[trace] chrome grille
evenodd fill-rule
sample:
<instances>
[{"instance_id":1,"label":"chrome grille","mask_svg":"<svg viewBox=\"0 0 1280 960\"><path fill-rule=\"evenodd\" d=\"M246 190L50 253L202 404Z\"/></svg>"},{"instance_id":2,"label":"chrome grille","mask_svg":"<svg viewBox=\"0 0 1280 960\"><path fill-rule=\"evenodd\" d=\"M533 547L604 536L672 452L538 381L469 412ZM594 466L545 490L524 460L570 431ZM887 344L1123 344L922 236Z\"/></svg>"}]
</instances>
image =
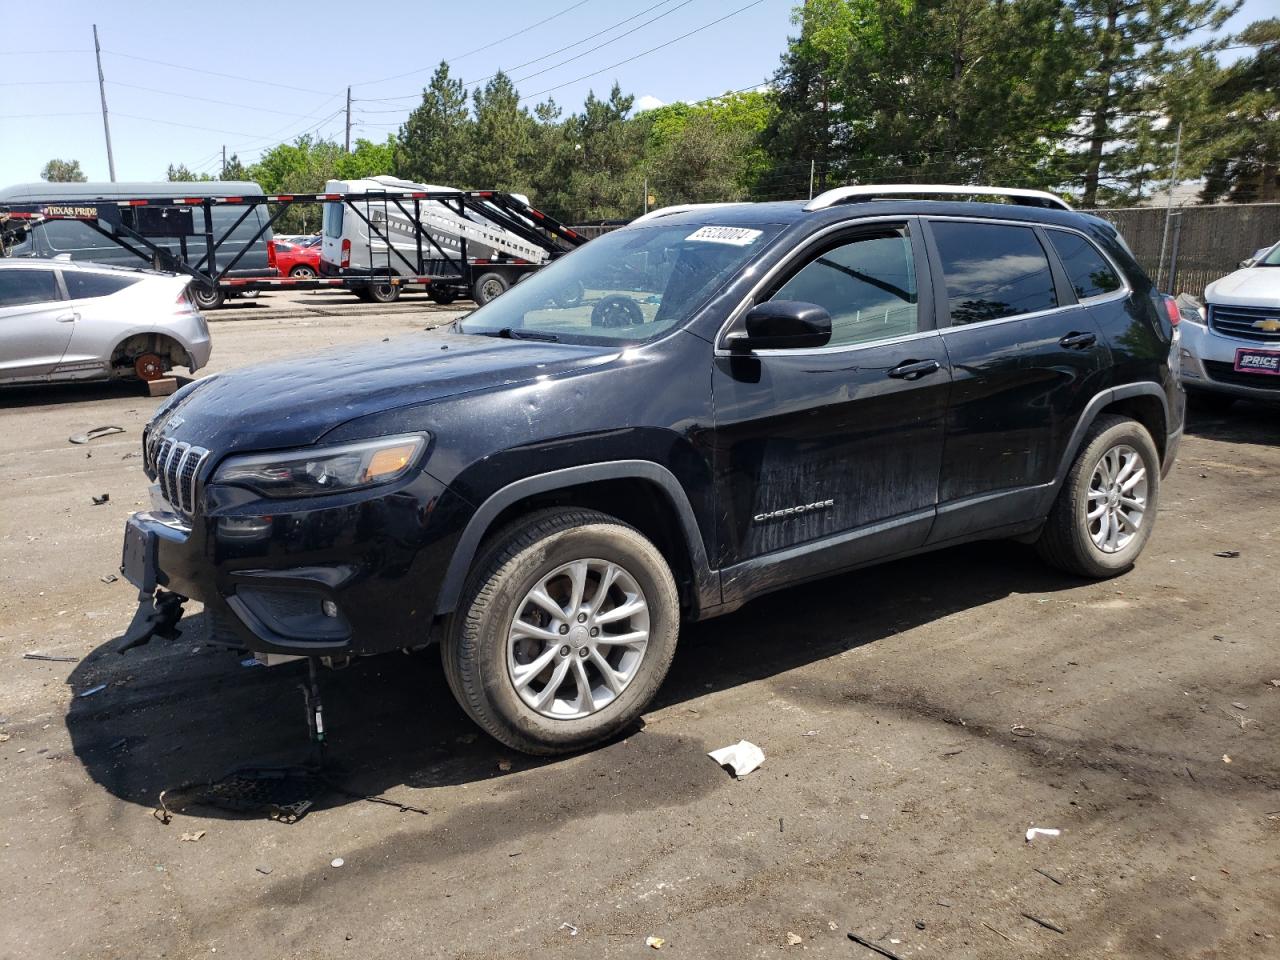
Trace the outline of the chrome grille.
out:
<instances>
[{"instance_id":1,"label":"chrome grille","mask_svg":"<svg viewBox=\"0 0 1280 960\"><path fill-rule=\"evenodd\" d=\"M207 449L170 438L166 438L154 444L148 443L149 465L165 499L177 512L189 517L195 510L198 472L210 453Z\"/></svg>"},{"instance_id":2,"label":"chrome grille","mask_svg":"<svg viewBox=\"0 0 1280 960\"><path fill-rule=\"evenodd\" d=\"M1212 329L1227 336L1259 342L1280 342L1280 307L1264 308L1215 305L1209 305L1209 324Z\"/></svg>"}]
</instances>

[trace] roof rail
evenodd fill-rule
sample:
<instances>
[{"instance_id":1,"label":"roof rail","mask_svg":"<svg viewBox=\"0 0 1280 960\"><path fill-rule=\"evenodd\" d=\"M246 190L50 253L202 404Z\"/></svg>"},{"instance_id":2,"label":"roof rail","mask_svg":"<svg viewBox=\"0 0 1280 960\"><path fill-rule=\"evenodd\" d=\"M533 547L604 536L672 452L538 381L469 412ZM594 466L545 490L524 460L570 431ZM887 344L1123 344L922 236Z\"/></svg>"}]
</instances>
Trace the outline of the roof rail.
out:
<instances>
[{"instance_id":1,"label":"roof rail","mask_svg":"<svg viewBox=\"0 0 1280 960\"><path fill-rule=\"evenodd\" d=\"M983 197L1006 197L1018 205L1050 208L1071 211L1071 207L1063 200L1049 192L1030 189L939 184L897 184L877 185L871 184L839 187L826 191L809 201L803 209L808 212L827 208L844 202L865 201L891 196L948 196L953 195Z\"/></svg>"},{"instance_id":2,"label":"roof rail","mask_svg":"<svg viewBox=\"0 0 1280 960\"><path fill-rule=\"evenodd\" d=\"M717 202L713 203L692 203L667 206L650 211L630 221L628 225L632 225L665 216L685 212L691 210L740 205L733 202Z\"/></svg>"}]
</instances>

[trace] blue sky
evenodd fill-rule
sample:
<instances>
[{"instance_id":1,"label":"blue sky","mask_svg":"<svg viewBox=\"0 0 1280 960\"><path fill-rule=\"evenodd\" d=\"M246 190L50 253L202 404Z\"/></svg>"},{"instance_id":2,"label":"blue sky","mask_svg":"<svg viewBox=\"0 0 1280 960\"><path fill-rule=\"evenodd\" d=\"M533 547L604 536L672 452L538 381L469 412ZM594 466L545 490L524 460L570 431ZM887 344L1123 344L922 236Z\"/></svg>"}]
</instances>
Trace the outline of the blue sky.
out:
<instances>
[{"instance_id":1,"label":"blue sky","mask_svg":"<svg viewBox=\"0 0 1280 960\"><path fill-rule=\"evenodd\" d=\"M517 79L522 95L548 90L563 107L578 108L590 89L606 93L616 78L626 92L658 100L697 99L763 82L774 72L790 29L791 0L762 0L713 26L615 68L610 66L731 14L752 0L486 0L482 3L381 1L370 5L311 0L286 3L153 3L83 0L43 3L7 0L0 43L0 185L35 180L50 157L78 159L91 180L108 178L90 25L99 28L117 179L162 179L170 161L216 174L223 144L244 160L307 129L342 140L346 85L353 84L353 135L380 140L397 129L442 58L463 81L479 81L504 67ZM144 58L230 76L181 70L133 58Z\"/></svg>"},{"instance_id":2,"label":"blue sky","mask_svg":"<svg viewBox=\"0 0 1280 960\"><path fill-rule=\"evenodd\" d=\"M643 105L701 98L760 83L772 75L789 34L792 0L492 0L476 4L387 0L368 6L319 0L284 3L183 3L7 0L0 50L0 185L35 180L49 158L78 159L91 180L108 179L90 25L99 25L117 176L121 180L162 179L170 162L217 174L223 145L248 163L272 145L307 131L341 140L347 83L353 85L353 135L378 140L397 129L442 57L470 87L502 68L512 74L531 105L549 94L569 110L578 107L590 89L605 93L615 79ZM1268 15L1274 0L1247 0L1231 29Z\"/></svg>"}]
</instances>

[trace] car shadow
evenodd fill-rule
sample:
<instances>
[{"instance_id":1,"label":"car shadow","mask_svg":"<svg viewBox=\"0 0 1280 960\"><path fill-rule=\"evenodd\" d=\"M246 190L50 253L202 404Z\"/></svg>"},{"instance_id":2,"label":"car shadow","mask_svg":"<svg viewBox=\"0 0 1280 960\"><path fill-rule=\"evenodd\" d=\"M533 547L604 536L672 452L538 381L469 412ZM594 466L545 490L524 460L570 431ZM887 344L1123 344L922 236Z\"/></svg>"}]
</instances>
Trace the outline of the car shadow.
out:
<instances>
[{"instance_id":1,"label":"car shadow","mask_svg":"<svg viewBox=\"0 0 1280 960\"><path fill-rule=\"evenodd\" d=\"M1189 435L1231 443L1259 444L1273 446L1280 444L1280 395L1277 403L1264 403L1245 400L1239 400L1222 413L1212 413L1190 406L1187 413L1185 431Z\"/></svg>"},{"instance_id":2,"label":"car shadow","mask_svg":"<svg viewBox=\"0 0 1280 960\"><path fill-rule=\"evenodd\" d=\"M182 621L183 637L170 643L158 640L120 656L106 643L76 665L68 680L73 693L66 721L74 752L94 781L122 800L153 807L161 790L216 780L237 767L296 766L311 758L302 688L307 672L302 661L275 667L244 666L241 655L203 643L206 617L199 613ZM1039 564L1022 545L976 544L880 566L771 594L733 614L685 627L672 669L651 711L783 673L948 615L994 602L1011 594L1067 590L1082 583ZM430 795L411 792L473 782L560 761L519 756L481 733L453 701L434 648L411 655L396 653L357 660L344 670L321 672L329 770L344 792L327 794L320 805L342 805L356 797L394 791L395 798L421 807ZM213 808L191 807L188 814L215 817L227 816ZM597 751L599 765L617 766L604 747ZM87 696L78 695L102 684L107 688Z\"/></svg>"},{"instance_id":3,"label":"car shadow","mask_svg":"<svg viewBox=\"0 0 1280 960\"><path fill-rule=\"evenodd\" d=\"M146 383L135 380L94 381L0 386L0 409L46 406L76 403L87 403L115 399L139 399L150 400ZM176 379L180 388L194 379L188 374L176 372L169 374ZM160 402L165 398L157 397L156 402Z\"/></svg>"}]
</instances>

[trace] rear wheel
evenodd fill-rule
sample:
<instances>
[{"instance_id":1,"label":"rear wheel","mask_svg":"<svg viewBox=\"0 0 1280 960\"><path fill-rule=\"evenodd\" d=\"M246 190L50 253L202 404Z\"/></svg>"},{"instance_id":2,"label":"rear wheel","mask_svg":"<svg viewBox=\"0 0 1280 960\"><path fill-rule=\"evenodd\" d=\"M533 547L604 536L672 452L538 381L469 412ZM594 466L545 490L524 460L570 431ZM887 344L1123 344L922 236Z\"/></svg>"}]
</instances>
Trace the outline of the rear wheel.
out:
<instances>
[{"instance_id":1,"label":"rear wheel","mask_svg":"<svg viewBox=\"0 0 1280 960\"><path fill-rule=\"evenodd\" d=\"M399 284L384 283L370 284L366 289L370 301L378 303L392 303L398 299L400 292Z\"/></svg>"},{"instance_id":2,"label":"rear wheel","mask_svg":"<svg viewBox=\"0 0 1280 960\"><path fill-rule=\"evenodd\" d=\"M508 284L504 275L494 272L484 274L477 278L473 286L473 300L479 305L484 305L506 292Z\"/></svg>"},{"instance_id":3,"label":"rear wheel","mask_svg":"<svg viewBox=\"0 0 1280 960\"><path fill-rule=\"evenodd\" d=\"M1093 424L1070 470L1037 543L1037 549L1043 559L1062 570L1085 577L1104 578L1123 572L1133 564L1151 535L1159 500L1160 474L1159 455L1148 431L1138 422L1118 416L1103 415Z\"/></svg>"},{"instance_id":4,"label":"rear wheel","mask_svg":"<svg viewBox=\"0 0 1280 960\"><path fill-rule=\"evenodd\" d=\"M441 648L449 686L464 709L485 731L508 746L528 753L548 755L582 749L606 740L633 723L661 685L675 652L679 618L678 596L671 571L656 547L636 530L607 515L588 510L562 509L531 514L498 533L479 558Z\"/></svg>"},{"instance_id":5,"label":"rear wheel","mask_svg":"<svg viewBox=\"0 0 1280 960\"><path fill-rule=\"evenodd\" d=\"M455 291L446 289L431 289L429 293L430 299L435 303L442 305L447 305L453 303L457 298L457 294Z\"/></svg>"},{"instance_id":6,"label":"rear wheel","mask_svg":"<svg viewBox=\"0 0 1280 960\"><path fill-rule=\"evenodd\" d=\"M134 371L138 378L145 382L161 379L164 375L165 365L161 357L154 353L147 353L137 357L134 361Z\"/></svg>"},{"instance_id":7,"label":"rear wheel","mask_svg":"<svg viewBox=\"0 0 1280 960\"><path fill-rule=\"evenodd\" d=\"M191 293L199 310L210 310L219 308L224 301L224 294L220 286L216 285L210 287L198 282L191 285Z\"/></svg>"},{"instance_id":8,"label":"rear wheel","mask_svg":"<svg viewBox=\"0 0 1280 960\"><path fill-rule=\"evenodd\" d=\"M298 279L313 279L316 275L315 271L308 265L297 265L290 270L289 276Z\"/></svg>"}]
</instances>

